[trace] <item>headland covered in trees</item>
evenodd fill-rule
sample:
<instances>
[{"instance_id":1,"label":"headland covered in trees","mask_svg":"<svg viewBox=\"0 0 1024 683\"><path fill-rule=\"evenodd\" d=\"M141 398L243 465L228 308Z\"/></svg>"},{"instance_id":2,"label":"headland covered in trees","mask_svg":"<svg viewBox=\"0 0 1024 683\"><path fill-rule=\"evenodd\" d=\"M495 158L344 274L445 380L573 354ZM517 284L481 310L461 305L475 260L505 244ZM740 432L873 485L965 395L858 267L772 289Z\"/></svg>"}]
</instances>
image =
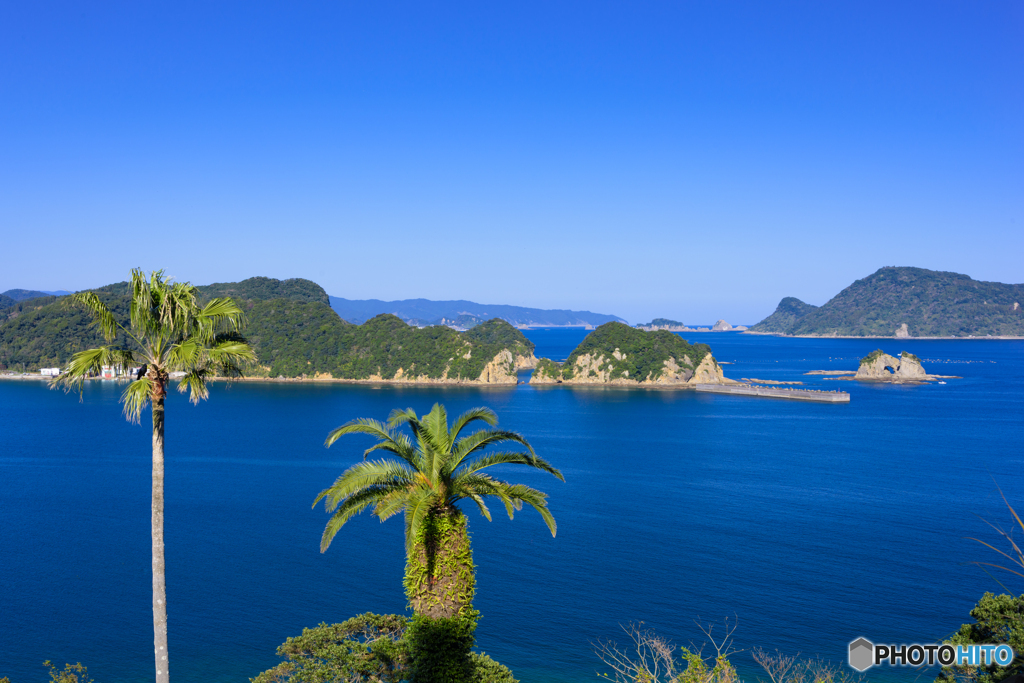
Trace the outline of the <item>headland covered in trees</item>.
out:
<instances>
[{"instance_id":1,"label":"headland covered in trees","mask_svg":"<svg viewBox=\"0 0 1024 683\"><path fill-rule=\"evenodd\" d=\"M1024 285L977 281L966 275L911 267L883 267L868 277L856 281L822 306L813 306L793 297L783 298L775 312L749 329L749 333L796 336L863 337L1024 337Z\"/></svg>"},{"instance_id":2,"label":"headland covered in trees","mask_svg":"<svg viewBox=\"0 0 1024 683\"><path fill-rule=\"evenodd\" d=\"M517 369L534 366L533 345L522 333L503 320L493 319L462 333L446 326L412 327L393 315L381 314L360 325L346 322L330 307L328 294L316 283L302 279L279 280L259 276L237 283L219 283L198 287L204 300L228 296L241 306L246 320L240 331L257 352L258 365L245 374L265 378L311 378L362 381L515 383ZM27 371L64 366L77 351L102 345L103 340L86 311L68 307L59 297L45 296L15 302L0 311L0 368ZM119 321L126 321L129 315L129 284L118 283L93 290Z\"/></svg>"},{"instance_id":3,"label":"headland covered in trees","mask_svg":"<svg viewBox=\"0 0 1024 683\"><path fill-rule=\"evenodd\" d=\"M507 321L495 318L462 331L446 325L414 327L392 314L380 314L359 325L344 320L330 307L328 294L316 283L302 279L280 280L258 277L235 283L216 283L198 288L205 300L228 296L244 310L245 320L239 332L257 352L257 365L245 374L254 379L299 379L379 382L517 384L519 370L537 367L531 384L608 384L624 386L671 386L683 388L702 383L727 383L707 344L692 344L670 331L643 331L615 321L605 323L588 335L563 364L534 357L534 344ZM57 296L44 296L13 303L0 314L0 369L34 372L43 367L62 367L76 351L102 345L102 339L86 311L69 307ZM129 313L128 283L119 283L93 290L119 320L127 320Z\"/></svg>"}]
</instances>

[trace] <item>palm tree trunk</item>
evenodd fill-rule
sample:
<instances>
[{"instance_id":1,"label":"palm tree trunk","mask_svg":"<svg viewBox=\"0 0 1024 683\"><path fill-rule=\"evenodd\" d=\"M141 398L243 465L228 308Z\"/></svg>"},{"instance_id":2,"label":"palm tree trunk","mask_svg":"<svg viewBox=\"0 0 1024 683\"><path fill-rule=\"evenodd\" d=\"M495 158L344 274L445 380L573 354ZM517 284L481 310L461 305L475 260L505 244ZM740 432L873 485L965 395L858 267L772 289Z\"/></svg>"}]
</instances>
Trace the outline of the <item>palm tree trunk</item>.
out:
<instances>
[{"instance_id":1,"label":"palm tree trunk","mask_svg":"<svg viewBox=\"0 0 1024 683\"><path fill-rule=\"evenodd\" d=\"M467 519L456 507L429 512L422 529L417 531L412 550L407 558L406 583L407 596L414 612L434 619L467 616L472 610L472 601L475 591L475 570L467 527Z\"/></svg>"},{"instance_id":2,"label":"palm tree trunk","mask_svg":"<svg viewBox=\"0 0 1024 683\"><path fill-rule=\"evenodd\" d=\"M167 629L164 541L164 395L162 386L155 389L152 401L153 430L152 435L152 560L153 614L156 678L156 683L169 683Z\"/></svg>"}]
</instances>

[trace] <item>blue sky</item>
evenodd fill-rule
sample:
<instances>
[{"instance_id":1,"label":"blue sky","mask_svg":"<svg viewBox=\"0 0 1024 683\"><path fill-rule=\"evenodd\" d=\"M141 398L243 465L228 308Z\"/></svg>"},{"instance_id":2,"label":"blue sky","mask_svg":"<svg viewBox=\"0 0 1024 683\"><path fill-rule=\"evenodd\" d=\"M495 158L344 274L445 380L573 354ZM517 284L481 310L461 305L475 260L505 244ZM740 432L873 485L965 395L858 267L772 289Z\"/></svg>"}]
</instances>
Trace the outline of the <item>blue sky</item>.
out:
<instances>
[{"instance_id":1,"label":"blue sky","mask_svg":"<svg viewBox=\"0 0 1024 683\"><path fill-rule=\"evenodd\" d=\"M1024 282L1024 4L974 1L913 3L823 2L582 3L4 3L0 16L0 288L79 289L125 279L131 267L158 268L197 284L260 276L309 278L345 298L446 298L615 313L637 323L660 315L689 322L757 322L788 294L817 305L883 265L908 265L963 272L983 281Z\"/></svg>"}]
</instances>

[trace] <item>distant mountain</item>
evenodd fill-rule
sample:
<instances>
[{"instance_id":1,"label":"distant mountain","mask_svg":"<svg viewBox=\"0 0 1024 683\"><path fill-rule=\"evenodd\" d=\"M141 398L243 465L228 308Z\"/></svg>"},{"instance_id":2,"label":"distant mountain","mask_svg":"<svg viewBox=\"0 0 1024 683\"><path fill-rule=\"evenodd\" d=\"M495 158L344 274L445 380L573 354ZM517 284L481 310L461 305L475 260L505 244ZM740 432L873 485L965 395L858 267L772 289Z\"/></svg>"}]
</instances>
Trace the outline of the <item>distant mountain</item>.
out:
<instances>
[{"instance_id":1,"label":"distant mountain","mask_svg":"<svg viewBox=\"0 0 1024 683\"><path fill-rule=\"evenodd\" d=\"M596 326L609 322L624 322L616 316L582 311L537 309L507 305L486 305L463 300L453 301L437 301L418 299L396 301L366 300L351 300L330 296L330 306L345 320L359 324L382 313L390 313L413 325L446 324L469 327L481 321L498 318L517 326Z\"/></svg>"},{"instance_id":2,"label":"distant mountain","mask_svg":"<svg viewBox=\"0 0 1024 683\"><path fill-rule=\"evenodd\" d=\"M821 307L812 306L792 297L784 298L774 313L749 330L753 332L802 336L1002 336L1024 336L1024 285L976 281L966 275L909 267L885 267L849 286Z\"/></svg>"},{"instance_id":3,"label":"distant mountain","mask_svg":"<svg viewBox=\"0 0 1024 683\"><path fill-rule=\"evenodd\" d=\"M19 289L12 289L5 292L0 296L5 296L13 299L16 301L21 301L48 296L62 296L72 293L64 290L52 291L43 291Z\"/></svg>"}]
</instances>

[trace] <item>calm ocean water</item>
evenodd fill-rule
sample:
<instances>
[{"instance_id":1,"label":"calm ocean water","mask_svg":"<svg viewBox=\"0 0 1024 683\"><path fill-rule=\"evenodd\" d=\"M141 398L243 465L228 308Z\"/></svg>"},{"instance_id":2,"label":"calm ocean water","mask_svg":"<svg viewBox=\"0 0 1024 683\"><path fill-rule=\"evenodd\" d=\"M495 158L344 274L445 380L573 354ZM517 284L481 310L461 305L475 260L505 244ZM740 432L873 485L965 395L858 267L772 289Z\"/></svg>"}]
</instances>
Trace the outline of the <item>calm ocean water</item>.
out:
<instances>
[{"instance_id":1,"label":"calm ocean water","mask_svg":"<svg viewBox=\"0 0 1024 683\"><path fill-rule=\"evenodd\" d=\"M267 383L215 387L210 400L194 408L175 393L167 417L167 563L172 675L180 682L244 681L276 663L275 647L307 626L343 620L360 612L404 612L402 523L362 516L343 529L325 555L317 549L326 514L311 508L313 497L359 457L370 441L352 436L325 450L326 432L353 417L385 417L392 408L410 406L423 413L440 400L453 414L479 404L495 408L504 427L520 431L567 476L564 484L547 475L506 467L495 474L547 490L560 530L553 540L535 512L487 521L468 509L478 570L479 646L529 682L592 680L600 667L589 642L620 635L619 624L639 619L680 644L703 640L693 620L737 619L736 646L758 646L845 662L847 642L862 635L876 642L931 642L957 629L982 593L1000 586L969 562L993 556L964 536L993 537L979 517L1010 524L995 484L1024 509L1024 341L912 341L779 339L726 334L689 334L690 341L709 342L730 377L810 380L815 386L850 390L850 405L825 405L668 391L566 388L421 388ZM45 680L42 660L84 662L99 683L152 680L149 530L150 450L148 426L129 425L121 418L116 384L92 382L82 402L33 382L0 381L0 673L19 683ZM964 376L945 385L874 386L802 376L811 369L856 369L856 359L877 347L915 352L930 372ZM531 331L540 355L563 359L585 333L573 330ZM871 670L871 680L931 680L916 670ZM752 662L746 652L733 660L752 681Z\"/></svg>"}]
</instances>

